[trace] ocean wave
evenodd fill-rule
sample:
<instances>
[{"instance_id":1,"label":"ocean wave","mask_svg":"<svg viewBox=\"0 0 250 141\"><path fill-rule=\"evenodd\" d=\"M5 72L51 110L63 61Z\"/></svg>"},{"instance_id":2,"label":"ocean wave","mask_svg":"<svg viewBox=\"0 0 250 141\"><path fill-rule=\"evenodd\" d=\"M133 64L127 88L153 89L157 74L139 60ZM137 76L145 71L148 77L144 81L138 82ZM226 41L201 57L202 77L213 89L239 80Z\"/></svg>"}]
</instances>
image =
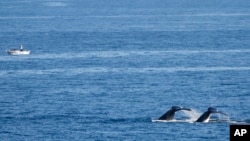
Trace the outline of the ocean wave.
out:
<instances>
[{"instance_id":1,"label":"ocean wave","mask_svg":"<svg viewBox=\"0 0 250 141\"><path fill-rule=\"evenodd\" d=\"M55 18L55 16L1 16L0 19L50 19Z\"/></svg>"},{"instance_id":2,"label":"ocean wave","mask_svg":"<svg viewBox=\"0 0 250 141\"><path fill-rule=\"evenodd\" d=\"M225 71L250 71L250 67L228 67L221 66L217 67L161 67L156 68L151 67L139 68L117 68L103 67L99 67L79 68L73 68L69 69L61 68L50 69L40 70L3 70L0 72L0 76L20 75L22 76L25 75L47 75L54 74L73 75L78 75L88 73L167 73L186 72L206 72Z\"/></svg>"},{"instance_id":3,"label":"ocean wave","mask_svg":"<svg viewBox=\"0 0 250 141\"><path fill-rule=\"evenodd\" d=\"M234 49L230 50L178 50L158 51L89 51L77 53L61 53L55 54L51 53L43 54L32 54L28 56L22 56L23 59L59 59L64 58L62 59L82 58L114 58L118 57L135 56L150 56L167 55L171 55L180 54L184 55L197 54L209 54L213 53L224 54L229 54L246 53L250 53L250 50L248 49L239 49L233 50ZM10 60L16 61L20 60L20 57L6 56L0 56L0 61L12 61Z\"/></svg>"},{"instance_id":4,"label":"ocean wave","mask_svg":"<svg viewBox=\"0 0 250 141\"><path fill-rule=\"evenodd\" d=\"M44 3L43 4L43 5L51 7L64 7L68 5L64 2L46 2Z\"/></svg>"}]
</instances>

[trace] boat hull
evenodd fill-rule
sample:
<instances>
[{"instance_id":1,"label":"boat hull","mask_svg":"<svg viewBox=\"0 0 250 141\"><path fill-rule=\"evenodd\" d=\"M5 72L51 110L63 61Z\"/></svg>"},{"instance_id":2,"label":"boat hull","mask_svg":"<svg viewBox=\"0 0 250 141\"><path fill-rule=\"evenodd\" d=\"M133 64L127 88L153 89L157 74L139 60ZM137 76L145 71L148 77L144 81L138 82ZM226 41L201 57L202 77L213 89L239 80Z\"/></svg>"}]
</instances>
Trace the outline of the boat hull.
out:
<instances>
[{"instance_id":1,"label":"boat hull","mask_svg":"<svg viewBox=\"0 0 250 141\"><path fill-rule=\"evenodd\" d=\"M10 55L29 55L30 54L30 50L9 50L6 52Z\"/></svg>"}]
</instances>

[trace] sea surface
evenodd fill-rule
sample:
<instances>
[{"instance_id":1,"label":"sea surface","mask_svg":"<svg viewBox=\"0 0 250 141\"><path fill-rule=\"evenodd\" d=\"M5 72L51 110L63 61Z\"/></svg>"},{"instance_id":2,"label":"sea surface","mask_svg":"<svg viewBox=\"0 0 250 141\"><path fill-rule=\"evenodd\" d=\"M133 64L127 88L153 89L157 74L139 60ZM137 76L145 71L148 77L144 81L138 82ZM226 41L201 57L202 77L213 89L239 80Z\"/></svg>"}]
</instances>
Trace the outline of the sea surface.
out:
<instances>
[{"instance_id":1,"label":"sea surface","mask_svg":"<svg viewBox=\"0 0 250 141\"><path fill-rule=\"evenodd\" d=\"M126 140L151 141L155 140L184 141L229 141L229 125L234 124L250 124L250 0L212 0L206 1L198 0L59 0L0 0L0 141L12 141L77 140ZM169 122L153 122L152 120L158 118L174 105L192 108L191 112L177 112L173 121ZM216 122L202 123L192 122L211 106L228 114L228 116L213 114L211 118ZM7 49L18 48L22 44L25 49L31 50L31 54L26 56L11 56L6 53Z\"/></svg>"}]
</instances>

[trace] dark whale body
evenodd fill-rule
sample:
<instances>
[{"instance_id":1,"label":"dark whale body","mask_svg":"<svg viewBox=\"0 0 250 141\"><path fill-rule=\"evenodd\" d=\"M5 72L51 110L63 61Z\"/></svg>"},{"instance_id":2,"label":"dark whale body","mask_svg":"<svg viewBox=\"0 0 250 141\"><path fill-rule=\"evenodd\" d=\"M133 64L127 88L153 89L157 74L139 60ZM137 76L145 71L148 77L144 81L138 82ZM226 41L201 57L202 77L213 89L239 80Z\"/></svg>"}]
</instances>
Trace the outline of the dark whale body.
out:
<instances>
[{"instance_id":1,"label":"dark whale body","mask_svg":"<svg viewBox=\"0 0 250 141\"><path fill-rule=\"evenodd\" d=\"M174 118L175 114L175 112L182 110L185 110L190 111L192 110L188 108L184 108L180 106L172 106L170 110L169 110L165 113L159 118L157 119L160 120L172 120Z\"/></svg>"}]
</instances>

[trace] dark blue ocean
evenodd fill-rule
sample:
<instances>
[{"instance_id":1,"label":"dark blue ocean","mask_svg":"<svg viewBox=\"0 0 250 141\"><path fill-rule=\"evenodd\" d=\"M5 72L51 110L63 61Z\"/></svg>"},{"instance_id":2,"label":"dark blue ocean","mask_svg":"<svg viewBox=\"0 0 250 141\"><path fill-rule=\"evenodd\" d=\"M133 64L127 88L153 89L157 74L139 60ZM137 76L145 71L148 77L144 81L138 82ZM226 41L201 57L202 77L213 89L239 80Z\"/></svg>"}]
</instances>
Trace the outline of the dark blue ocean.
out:
<instances>
[{"instance_id":1,"label":"dark blue ocean","mask_svg":"<svg viewBox=\"0 0 250 141\"><path fill-rule=\"evenodd\" d=\"M229 141L229 125L234 124L250 124L250 0L211 0L207 1L199 0L60 0L0 0L0 140L9 141L78 140L135 140L141 141L145 140L194 141ZM157 119L175 104L193 109L192 112L177 112L173 122L152 122L152 119ZM213 114L211 118L218 122L200 123L188 122L192 119L196 119L211 106L228 114L228 116ZM21 43L25 49L31 50L31 54L26 56L10 56L5 51L12 48L19 48Z\"/></svg>"}]
</instances>

